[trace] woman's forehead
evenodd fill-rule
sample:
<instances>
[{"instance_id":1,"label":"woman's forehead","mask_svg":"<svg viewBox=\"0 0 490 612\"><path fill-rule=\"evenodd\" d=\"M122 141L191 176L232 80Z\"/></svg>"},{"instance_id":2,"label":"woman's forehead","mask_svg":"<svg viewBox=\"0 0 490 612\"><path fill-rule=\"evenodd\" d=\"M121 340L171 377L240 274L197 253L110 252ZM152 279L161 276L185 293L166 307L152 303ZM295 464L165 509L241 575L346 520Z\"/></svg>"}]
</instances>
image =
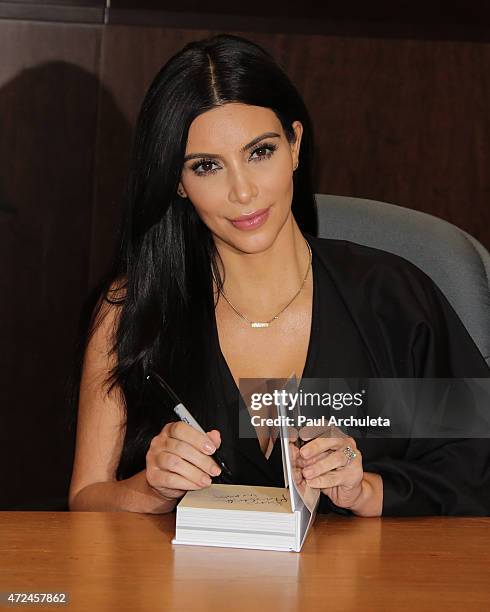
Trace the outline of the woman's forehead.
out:
<instances>
[{"instance_id":1,"label":"woman's forehead","mask_svg":"<svg viewBox=\"0 0 490 612\"><path fill-rule=\"evenodd\" d=\"M211 151L218 153L218 148L231 149L237 149L246 144L258 135L267 132L282 132L281 125L275 113L270 108L234 103L230 103L209 110L196 117L189 128L188 139L188 149L194 151Z\"/></svg>"}]
</instances>

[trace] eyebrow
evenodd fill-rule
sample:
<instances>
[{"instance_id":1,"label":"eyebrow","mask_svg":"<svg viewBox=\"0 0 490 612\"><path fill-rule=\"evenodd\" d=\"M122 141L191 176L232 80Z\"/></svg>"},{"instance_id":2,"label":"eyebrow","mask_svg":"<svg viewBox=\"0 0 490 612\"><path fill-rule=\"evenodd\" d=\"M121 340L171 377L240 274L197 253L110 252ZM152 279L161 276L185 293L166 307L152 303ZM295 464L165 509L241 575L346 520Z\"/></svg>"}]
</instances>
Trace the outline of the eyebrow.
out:
<instances>
[{"instance_id":1,"label":"eyebrow","mask_svg":"<svg viewBox=\"0 0 490 612\"><path fill-rule=\"evenodd\" d=\"M240 149L240 152L244 152L249 149L262 140L266 138L280 137L279 133L271 132L266 132L255 138L252 141L245 145ZM184 163L191 159L204 157L209 158L214 158L223 159L223 156L218 154L204 153L195 153L189 154L184 157Z\"/></svg>"}]
</instances>

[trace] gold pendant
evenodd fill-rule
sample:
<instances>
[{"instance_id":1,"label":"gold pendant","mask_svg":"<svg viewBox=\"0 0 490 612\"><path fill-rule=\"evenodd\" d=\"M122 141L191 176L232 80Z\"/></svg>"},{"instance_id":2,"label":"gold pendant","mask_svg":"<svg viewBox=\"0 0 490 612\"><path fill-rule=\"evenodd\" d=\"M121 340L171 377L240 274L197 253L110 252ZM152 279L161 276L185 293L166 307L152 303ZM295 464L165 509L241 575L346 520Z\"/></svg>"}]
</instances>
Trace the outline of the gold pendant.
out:
<instances>
[{"instance_id":1,"label":"gold pendant","mask_svg":"<svg viewBox=\"0 0 490 612\"><path fill-rule=\"evenodd\" d=\"M252 322L250 327L257 328L269 327L269 323L267 322Z\"/></svg>"}]
</instances>

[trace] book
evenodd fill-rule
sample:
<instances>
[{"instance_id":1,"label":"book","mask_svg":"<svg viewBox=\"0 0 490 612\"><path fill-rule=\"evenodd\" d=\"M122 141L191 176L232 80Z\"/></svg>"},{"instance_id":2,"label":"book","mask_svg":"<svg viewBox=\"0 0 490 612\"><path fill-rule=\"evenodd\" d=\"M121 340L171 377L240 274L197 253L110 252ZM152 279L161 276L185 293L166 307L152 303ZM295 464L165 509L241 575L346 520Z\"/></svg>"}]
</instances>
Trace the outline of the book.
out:
<instances>
[{"instance_id":1,"label":"book","mask_svg":"<svg viewBox=\"0 0 490 612\"><path fill-rule=\"evenodd\" d=\"M230 484L212 484L208 487L187 492L176 507L176 529L172 544L230 547L299 552L314 521L321 491L309 487L304 480L297 484L293 476L294 460L293 446L297 444L294 440L290 441L290 432L286 426L281 424L286 422L287 403L282 401L277 404L277 412L281 422L279 426L284 474L285 487L276 487ZM285 389L287 393L294 392L296 379L293 373L286 382Z\"/></svg>"}]
</instances>

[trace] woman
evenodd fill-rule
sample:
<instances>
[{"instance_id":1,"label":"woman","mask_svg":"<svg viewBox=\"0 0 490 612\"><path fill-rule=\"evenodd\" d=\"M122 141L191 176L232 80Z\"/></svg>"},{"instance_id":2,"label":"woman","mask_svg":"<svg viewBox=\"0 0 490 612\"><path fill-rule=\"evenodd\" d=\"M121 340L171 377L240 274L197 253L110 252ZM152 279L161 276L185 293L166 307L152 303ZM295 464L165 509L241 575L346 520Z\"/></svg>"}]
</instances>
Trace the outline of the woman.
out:
<instances>
[{"instance_id":1,"label":"woman","mask_svg":"<svg viewBox=\"0 0 490 612\"><path fill-rule=\"evenodd\" d=\"M119 248L112 268L86 305L88 337L80 346L79 389L77 443L70 493L71 510L120 510L160 513L172 511L185 491L208 486L219 470L211 455L219 446L238 483L283 486L280 448L260 429L252 439L238 436L239 378L285 378L294 370L299 377L488 377L490 373L482 357L448 302L424 273L400 257L351 243L317 238L311 172L313 141L311 122L299 94L270 55L252 42L228 34L186 44L159 72L148 90L139 116L127 195L127 209ZM489 452L485 440L363 439L319 437L302 447L298 463L307 484L322 491L320 510L365 516L429 514L487 514L489 506ZM170 411L154 400L144 379L152 367L163 376L206 430L206 435L174 419Z\"/></svg>"}]
</instances>

